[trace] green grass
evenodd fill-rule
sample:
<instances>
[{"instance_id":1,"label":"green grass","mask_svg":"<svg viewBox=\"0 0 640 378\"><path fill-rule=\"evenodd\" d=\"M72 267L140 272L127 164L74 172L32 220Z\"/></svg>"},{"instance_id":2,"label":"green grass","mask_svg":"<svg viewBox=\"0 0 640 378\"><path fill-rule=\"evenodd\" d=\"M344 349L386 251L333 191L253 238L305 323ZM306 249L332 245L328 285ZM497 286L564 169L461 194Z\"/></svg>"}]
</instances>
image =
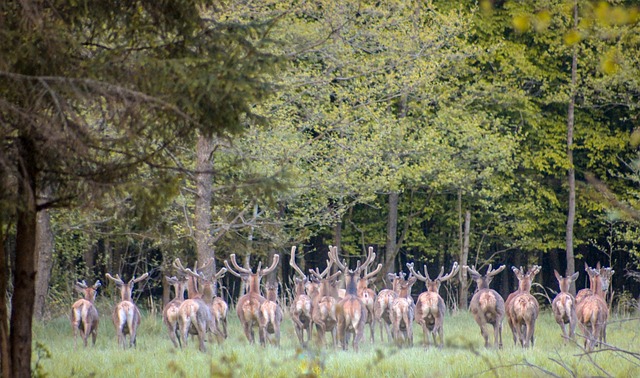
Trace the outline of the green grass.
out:
<instances>
[{"instance_id":1,"label":"green grass","mask_svg":"<svg viewBox=\"0 0 640 378\"><path fill-rule=\"evenodd\" d=\"M325 349L300 350L289 318L285 316L280 348L248 345L234 312L230 312L230 336L222 346L208 344L208 353L202 353L197 350L197 340L190 341L188 348L179 351L173 348L160 317L145 314L138 335L138 343L136 350L124 350L117 347L114 329L106 310L102 310L97 346L84 348L80 339L75 347L68 318L63 316L44 323L36 323L34 329L34 363L39 371L50 377L136 377L140 376L163 377L203 377L212 376L287 377L305 375L314 375L330 377L414 377L525 376L591 376L608 374L621 377L640 376L640 358L627 352L640 353L638 320L612 317L608 330L608 343L624 351L601 350L586 356L576 344L563 344L560 329L548 311L541 314L536 327L536 346L526 351L513 345L511 332L505 322L503 333L504 348L499 351L484 348L478 326L467 312L449 315L445 320L445 347L441 349L432 348L425 350L421 328L414 327L415 346L411 348L399 349L379 341L380 331L376 328L376 344L369 343L369 329L359 352Z\"/></svg>"}]
</instances>

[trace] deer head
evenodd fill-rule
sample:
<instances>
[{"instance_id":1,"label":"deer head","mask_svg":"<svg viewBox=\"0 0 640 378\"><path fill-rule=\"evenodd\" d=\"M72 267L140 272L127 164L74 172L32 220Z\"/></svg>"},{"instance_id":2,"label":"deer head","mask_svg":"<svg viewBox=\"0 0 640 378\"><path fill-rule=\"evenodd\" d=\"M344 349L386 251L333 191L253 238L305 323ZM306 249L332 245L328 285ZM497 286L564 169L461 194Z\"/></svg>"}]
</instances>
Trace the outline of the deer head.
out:
<instances>
[{"instance_id":1,"label":"deer head","mask_svg":"<svg viewBox=\"0 0 640 378\"><path fill-rule=\"evenodd\" d=\"M125 284L118 274L114 277L107 273L106 272L106 277L111 280L120 288L121 292L121 301L132 301L132 293L134 284L139 282L148 278L149 274L148 272L137 278L134 276L129 282Z\"/></svg>"},{"instance_id":2,"label":"deer head","mask_svg":"<svg viewBox=\"0 0 640 378\"><path fill-rule=\"evenodd\" d=\"M576 281L579 275L579 272L575 272L574 274L570 276L564 277L559 274L557 270L554 269L554 274L559 284L560 292L564 293L568 293L572 282Z\"/></svg>"},{"instance_id":3,"label":"deer head","mask_svg":"<svg viewBox=\"0 0 640 378\"><path fill-rule=\"evenodd\" d=\"M512 270L513 270L519 282L519 291L525 292L529 292L534 278L536 274L540 271L541 267L534 264L526 273L522 267L518 268L512 265Z\"/></svg>"},{"instance_id":4,"label":"deer head","mask_svg":"<svg viewBox=\"0 0 640 378\"><path fill-rule=\"evenodd\" d=\"M429 275L426 264L423 266L424 276L414 270L414 263L408 263L406 264L412 275L418 279L424 282L428 292L433 292L438 293L441 283L446 281L452 278L459 271L459 266L457 262L454 262L451 271L447 275L443 276L444 272L444 267L442 267L439 274L436 278L432 280Z\"/></svg>"},{"instance_id":5,"label":"deer head","mask_svg":"<svg viewBox=\"0 0 640 378\"><path fill-rule=\"evenodd\" d=\"M95 299L97 294L97 290L101 285L100 279L96 281L93 286L88 286L84 280L82 281L78 281L74 286L75 290L82 294L84 299L89 301L89 302L93 303Z\"/></svg>"},{"instance_id":6,"label":"deer head","mask_svg":"<svg viewBox=\"0 0 640 378\"><path fill-rule=\"evenodd\" d=\"M329 258L344 272L346 289L347 294L357 294L358 286L358 282L362 280L366 280L376 275L382 269L382 264L378 264L377 268L372 272L360 277L361 273L367 269L372 264L375 259L376 255L373 251L373 247L369 247L368 254L366 260L361 264L359 259L357 262L356 269L352 270L348 268L345 261L340 261L338 256L337 247L330 247ZM365 288L366 286L366 281L365 282Z\"/></svg>"},{"instance_id":7,"label":"deer head","mask_svg":"<svg viewBox=\"0 0 640 378\"><path fill-rule=\"evenodd\" d=\"M477 291L485 289L488 289L493 277L505 269L505 265L501 265L498 269L492 270L492 265L490 264L484 276L477 272L474 266L470 267L465 265L462 269L466 269L469 273L472 279L476 282L477 286Z\"/></svg>"},{"instance_id":8,"label":"deer head","mask_svg":"<svg viewBox=\"0 0 640 378\"><path fill-rule=\"evenodd\" d=\"M260 293L259 283L262 277L274 271L279 261L279 254L274 254L271 266L265 269L262 269L262 262L259 263L255 273L250 269L244 268L239 265L236 260L236 255L232 254L230 257L231 262L235 270L231 268L227 260L224 260L224 265L230 273L242 279L247 280L249 288L249 293Z\"/></svg>"}]
</instances>

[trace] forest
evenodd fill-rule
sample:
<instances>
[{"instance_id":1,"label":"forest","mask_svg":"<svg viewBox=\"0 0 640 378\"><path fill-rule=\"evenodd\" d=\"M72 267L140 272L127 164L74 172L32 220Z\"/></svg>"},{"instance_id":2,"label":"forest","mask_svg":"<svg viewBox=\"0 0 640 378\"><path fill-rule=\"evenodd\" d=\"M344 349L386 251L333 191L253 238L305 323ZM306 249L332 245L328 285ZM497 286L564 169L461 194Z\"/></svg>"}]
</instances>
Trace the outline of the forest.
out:
<instances>
[{"instance_id":1,"label":"forest","mask_svg":"<svg viewBox=\"0 0 640 378\"><path fill-rule=\"evenodd\" d=\"M584 267L599 264L615 269L609 288L611 312L635 309L640 291L640 155L640 9L634 1L527 0L523 1L381 1L109 0L10 0L0 4L0 307L3 377L30 375L33 325L67 315L76 297L75 282L103 280L102 295L114 300L118 295L105 276L119 274L125 280L149 272L149 278L135 288L138 305L150 311L169 302L176 257L189 266L213 259L212 271L218 271L233 253L246 270L280 255L280 264L266 279L282 283L281 292L292 293L295 272L288 263L293 245L303 270L326 267L331 245L352 268L372 247L382 271L371 285L383 290L387 273L407 272L406 263L426 264L432 276L455 263L476 267L507 265L509 272L496 277L492 285L504 298L519 286L510 267L541 266L533 287L543 308L558 291L554 269L567 276L580 272L570 292L590 286ZM467 309L475 286L464 268L441 290L449 308ZM244 290L243 281L228 273L220 282L220 293L231 305Z\"/></svg>"}]
</instances>

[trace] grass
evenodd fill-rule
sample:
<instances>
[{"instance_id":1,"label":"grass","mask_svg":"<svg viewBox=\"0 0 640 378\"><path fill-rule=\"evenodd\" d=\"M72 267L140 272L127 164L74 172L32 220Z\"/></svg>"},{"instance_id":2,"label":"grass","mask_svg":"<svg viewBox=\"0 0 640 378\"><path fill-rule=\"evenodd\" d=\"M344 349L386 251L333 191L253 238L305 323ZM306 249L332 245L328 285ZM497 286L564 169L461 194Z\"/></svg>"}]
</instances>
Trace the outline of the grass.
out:
<instances>
[{"instance_id":1,"label":"grass","mask_svg":"<svg viewBox=\"0 0 640 378\"><path fill-rule=\"evenodd\" d=\"M514 346L508 324L504 323L502 350L485 349L479 329L470 314L463 312L450 315L445 320L445 348L424 349L421 329L414 327L415 347L400 349L379 341L380 331L376 328L376 344L370 344L368 327L359 352L325 349L299 349L291 320L285 315L280 348L248 345L234 312L230 311L230 336L222 346L208 344L208 353L202 353L197 350L197 340L190 341L187 349L177 350L173 348L160 316L144 313L135 350L124 350L117 347L114 329L106 309L102 313L97 346L84 348L80 339L75 347L68 317L62 316L34 326L34 364L40 374L52 377L205 377L210 376L265 377L317 376L336 377L457 377L510 376L529 377L554 375L559 376L640 376L640 353L638 334L637 319L612 317L607 331L608 343L621 350L601 349L587 356L577 344L563 343L560 329L549 311L542 312L536 326L536 343L533 349L525 350Z\"/></svg>"}]
</instances>

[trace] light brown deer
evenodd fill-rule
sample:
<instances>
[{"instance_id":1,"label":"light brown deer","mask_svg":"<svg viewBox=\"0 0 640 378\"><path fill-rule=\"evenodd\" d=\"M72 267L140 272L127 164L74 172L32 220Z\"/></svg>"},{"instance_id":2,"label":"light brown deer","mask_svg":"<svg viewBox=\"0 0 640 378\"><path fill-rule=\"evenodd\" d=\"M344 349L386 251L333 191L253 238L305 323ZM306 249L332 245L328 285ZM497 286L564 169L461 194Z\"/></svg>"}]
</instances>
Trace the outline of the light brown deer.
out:
<instances>
[{"instance_id":1,"label":"light brown deer","mask_svg":"<svg viewBox=\"0 0 640 378\"><path fill-rule=\"evenodd\" d=\"M570 294L569 290L572 282L577 280L579 272L574 273L572 276L564 277L562 276L554 269L555 276L559 284L560 292L557 294L552 303L552 308L555 319L561 328L565 342L569 339L574 339L575 335L575 328L577 323L576 306L576 299ZM567 335L566 324L569 324L569 331Z\"/></svg>"},{"instance_id":2,"label":"light brown deer","mask_svg":"<svg viewBox=\"0 0 640 378\"><path fill-rule=\"evenodd\" d=\"M462 269L467 269L472 279L476 282L477 288L471 300L469 308L481 330L482 335L485 341L485 347L489 347L489 335L484 327L488 324L492 324L494 331L494 346L498 348L502 348L502 326L505 313L505 306L504 299L496 291L489 288L492 278L506 268L503 264L497 269L492 271L492 265L489 266L484 276L477 272L474 267L469 267L465 265Z\"/></svg>"},{"instance_id":3,"label":"light brown deer","mask_svg":"<svg viewBox=\"0 0 640 378\"><path fill-rule=\"evenodd\" d=\"M389 316L392 324L392 336L397 346L413 346L413 323L415 316L415 305L411 295L411 288L415 283L417 278L411 274L407 280L403 280L397 283L398 297L392 302Z\"/></svg>"},{"instance_id":4,"label":"light brown deer","mask_svg":"<svg viewBox=\"0 0 640 378\"><path fill-rule=\"evenodd\" d=\"M84 280L76 282L75 287L76 291L82 294L83 298L79 299L72 304L71 319L71 324L74 336L74 343L77 347L77 333L79 332L85 347L87 347L87 340L90 334L92 338L92 346L96 343L99 321L99 315L94 303L97 293L97 289L102 285L98 279L93 286L88 286Z\"/></svg>"},{"instance_id":5,"label":"light brown deer","mask_svg":"<svg viewBox=\"0 0 640 378\"><path fill-rule=\"evenodd\" d=\"M505 303L505 308L510 328L513 334L514 343L519 343L523 348L534 347L534 340L535 325L539 312L539 305L536 299L530 293L532 282L535 276L540 270L541 266L533 265L526 273L522 267L518 269L514 265L512 268L519 282L519 289L510 295Z\"/></svg>"},{"instance_id":6,"label":"light brown deer","mask_svg":"<svg viewBox=\"0 0 640 378\"><path fill-rule=\"evenodd\" d=\"M374 306L375 308L376 294L374 290L368 287L370 282L369 280L374 278L379 273L382 268L382 264L379 264L377 268L372 272L368 272L366 267L363 271L364 275L357 281L357 294L367 309L367 320L366 324L369 324L370 328L370 339L372 343L375 341L375 326L376 320ZM369 247L368 256L373 253L373 247Z\"/></svg>"},{"instance_id":7,"label":"light brown deer","mask_svg":"<svg viewBox=\"0 0 640 378\"><path fill-rule=\"evenodd\" d=\"M426 292L421 293L417 300L415 314L416 322L423 327L425 346L429 347L429 334L431 332L434 344L441 348L444 344L444 331L443 326L446 309L444 300L439 294L439 290L441 283L450 279L458 273L459 265L455 261L449 274L443 276L445 267L442 267L438 276L433 281L429 276L426 265L423 266L424 276L414 270L414 263L407 263L407 266L412 274L418 279L424 282L427 290Z\"/></svg>"},{"instance_id":8,"label":"light brown deer","mask_svg":"<svg viewBox=\"0 0 640 378\"><path fill-rule=\"evenodd\" d=\"M391 330L390 325L391 325L390 312L392 303L398 296L398 283L404 281L404 273L400 272L400 274L388 273L387 277L391 284L391 289L384 289L380 291L376 297L376 300L374 306L374 316L376 317L376 321L380 323L380 328L381 340L384 341L384 334L386 333L388 342L392 340Z\"/></svg>"},{"instance_id":9,"label":"light brown deer","mask_svg":"<svg viewBox=\"0 0 640 378\"><path fill-rule=\"evenodd\" d=\"M229 272L238 277L247 281L249 290L246 294L240 297L236 305L236 311L242 325L245 335L250 343L255 343L253 328L259 325L259 311L260 305L266 300L260 293L260 282L262 277L274 271L277 266L280 257L278 254L274 254L272 263L270 267L266 269L262 269L262 263L260 262L255 273L250 269L240 267L237 263L235 254L229 256L235 270L231 268L226 259L224 263ZM262 332L259 332L260 345L265 345L266 340L264 338Z\"/></svg>"},{"instance_id":10,"label":"light brown deer","mask_svg":"<svg viewBox=\"0 0 640 378\"><path fill-rule=\"evenodd\" d=\"M312 316L313 303L311 297L307 295L305 289L308 282L308 278L295 262L295 255L296 247L292 246L291 253L290 266L295 270L298 276L294 276L295 289L294 298L291 304L290 312L296 334L302 347L306 347L312 336L312 327L313 323ZM305 329L307 333L307 341L305 341L304 334Z\"/></svg>"},{"instance_id":11,"label":"light brown deer","mask_svg":"<svg viewBox=\"0 0 640 378\"><path fill-rule=\"evenodd\" d=\"M585 266L590 279L590 288L593 294L585 296L576 306L576 313L580 327L585 337L584 347L590 352L593 348L601 342L605 342L606 338L606 327L608 319L608 308L603 290L600 269L595 269Z\"/></svg>"},{"instance_id":12,"label":"light brown deer","mask_svg":"<svg viewBox=\"0 0 640 378\"><path fill-rule=\"evenodd\" d=\"M280 347L280 328L283 316L283 312L278 302L278 284L276 283L270 282L266 284L266 300L261 305L259 311L259 325L265 341L269 341L277 347ZM273 339L271 339L270 335L273 335Z\"/></svg>"},{"instance_id":13,"label":"light brown deer","mask_svg":"<svg viewBox=\"0 0 640 378\"><path fill-rule=\"evenodd\" d=\"M604 292L605 303L612 277L612 275L616 272L609 267L602 268L599 261L594 269L600 272L600 278L603 294ZM576 295L576 303L578 303L584 298L590 295L592 295L595 293L589 288L585 288L578 291ZM592 269L585 262L585 271Z\"/></svg>"},{"instance_id":14,"label":"light brown deer","mask_svg":"<svg viewBox=\"0 0 640 378\"><path fill-rule=\"evenodd\" d=\"M106 277L113 281L120 289L121 295L121 302L115 307L112 318L116 331L119 345L126 349L126 335L129 334L129 347L136 347L137 330L141 321L141 317L139 309L134 303L132 299L132 292L135 284L148 278L149 273L145 273L141 276L136 278L135 275L126 285L117 273L115 277L106 272Z\"/></svg>"},{"instance_id":15,"label":"light brown deer","mask_svg":"<svg viewBox=\"0 0 640 378\"><path fill-rule=\"evenodd\" d=\"M181 263L179 259L175 259L174 265L178 270L190 278L188 291L197 291L193 294L189 292L190 298L182 302L178 309L178 321L182 343L185 348L188 346L188 334L197 335L199 343L199 351L206 352L205 338L208 331L212 335L216 337L219 342L221 341L221 336L215 319L212 314L211 307L214 295L214 290L212 286L211 280L207 280L203 273L197 269L198 263L196 262L193 270L184 267ZM213 263L213 259L210 259L199 268L203 270ZM224 267L215 275L221 277L227 271ZM203 281L202 290L198 290L198 280ZM209 341L212 341L212 337L209 337Z\"/></svg>"},{"instance_id":16,"label":"light brown deer","mask_svg":"<svg viewBox=\"0 0 640 378\"><path fill-rule=\"evenodd\" d=\"M361 265L359 260L355 269L353 270L348 269L345 261L340 261L338 256L337 247L330 247L329 257L343 272L345 284L345 297L336 304L336 313L338 324L338 337L344 350L348 349L349 340L353 333L353 347L355 351L359 351L359 344L363 337L364 333L364 327L367 321L368 310L362 301L358 296L357 289L357 283L360 278L363 271L374 261L376 254L370 249L365 262ZM381 264L378 265L377 272L381 268Z\"/></svg>"},{"instance_id":17,"label":"light brown deer","mask_svg":"<svg viewBox=\"0 0 640 378\"><path fill-rule=\"evenodd\" d=\"M179 315L179 308L185 298L184 293L186 289L186 279L183 277L179 278L175 276L170 277L166 276L165 277L167 281L174 289L175 293L175 297L163 307L163 321L169 332L169 336L175 348L178 348L181 344L179 333L178 321Z\"/></svg>"},{"instance_id":18,"label":"light brown deer","mask_svg":"<svg viewBox=\"0 0 640 378\"><path fill-rule=\"evenodd\" d=\"M317 339L318 345L323 346L325 342L325 336L326 332L330 332L332 336L333 348L336 348L338 338L337 333L337 321L336 308L338 295L337 284L337 277L343 273L339 270L330 275L330 270L334 263L331 259L327 261L327 265L324 271L320 273L318 268L308 270L318 281L317 295L312 296L312 320L316 327Z\"/></svg>"}]
</instances>

